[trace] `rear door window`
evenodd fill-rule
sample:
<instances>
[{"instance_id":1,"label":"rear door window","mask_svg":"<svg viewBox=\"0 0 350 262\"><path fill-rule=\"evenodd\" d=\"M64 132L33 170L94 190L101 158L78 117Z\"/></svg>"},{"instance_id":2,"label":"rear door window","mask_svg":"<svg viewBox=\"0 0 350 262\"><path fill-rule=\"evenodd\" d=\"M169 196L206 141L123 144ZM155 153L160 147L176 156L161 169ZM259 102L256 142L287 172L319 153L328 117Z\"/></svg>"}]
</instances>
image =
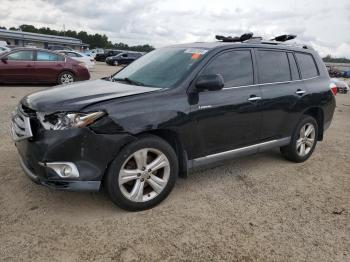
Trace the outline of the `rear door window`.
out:
<instances>
[{"instance_id":1,"label":"rear door window","mask_svg":"<svg viewBox=\"0 0 350 262\"><path fill-rule=\"evenodd\" d=\"M34 52L29 50L22 50L24 51L20 51L14 52L12 53L7 56L8 60L27 61L33 61L34 59Z\"/></svg>"},{"instance_id":2,"label":"rear door window","mask_svg":"<svg viewBox=\"0 0 350 262\"><path fill-rule=\"evenodd\" d=\"M319 75L317 67L315 62L311 54L297 52L296 54L295 52L296 57L301 73L302 78L305 79L315 77Z\"/></svg>"},{"instance_id":3,"label":"rear door window","mask_svg":"<svg viewBox=\"0 0 350 262\"><path fill-rule=\"evenodd\" d=\"M292 77L292 80L299 80L300 78L299 73L295 59L293 53L288 53L288 58L290 66L291 73Z\"/></svg>"},{"instance_id":4,"label":"rear door window","mask_svg":"<svg viewBox=\"0 0 350 262\"><path fill-rule=\"evenodd\" d=\"M219 74L223 76L225 85L224 88L242 86L255 84L254 83L253 64L250 50L236 50L223 53L214 58L210 63L203 71L200 75Z\"/></svg>"},{"instance_id":5,"label":"rear door window","mask_svg":"<svg viewBox=\"0 0 350 262\"><path fill-rule=\"evenodd\" d=\"M262 50L258 50L258 58L259 82L263 84L264 83L269 83L280 82L291 81L291 74L289 66L289 63L286 52L282 51Z\"/></svg>"},{"instance_id":6,"label":"rear door window","mask_svg":"<svg viewBox=\"0 0 350 262\"><path fill-rule=\"evenodd\" d=\"M47 52L41 51L37 51L37 61L63 61L64 59L64 57L59 55Z\"/></svg>"}]
</instances>

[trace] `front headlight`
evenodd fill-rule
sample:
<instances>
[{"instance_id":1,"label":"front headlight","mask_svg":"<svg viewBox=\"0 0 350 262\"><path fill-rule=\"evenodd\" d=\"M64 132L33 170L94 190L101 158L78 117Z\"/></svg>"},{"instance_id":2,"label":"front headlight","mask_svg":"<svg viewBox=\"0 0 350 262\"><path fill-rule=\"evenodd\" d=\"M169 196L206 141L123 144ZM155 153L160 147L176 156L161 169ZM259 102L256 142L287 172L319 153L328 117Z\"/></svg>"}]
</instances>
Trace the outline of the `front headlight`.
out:
<instances>
[{"instance_id":1,"label":"front headlight","mask_svg":"<svg viewBox=\"0 0 350 262\"><path fill-rule=\"evenodd\" d=\"M84 113L62 113L50 114L39 112L37 112L38 119L44 128L48 130L62 130L72 128L81 128L89 125L93 123L98 119L105 115L105 112L99 111L100 112Z\"/></svg>"}]
</instances>

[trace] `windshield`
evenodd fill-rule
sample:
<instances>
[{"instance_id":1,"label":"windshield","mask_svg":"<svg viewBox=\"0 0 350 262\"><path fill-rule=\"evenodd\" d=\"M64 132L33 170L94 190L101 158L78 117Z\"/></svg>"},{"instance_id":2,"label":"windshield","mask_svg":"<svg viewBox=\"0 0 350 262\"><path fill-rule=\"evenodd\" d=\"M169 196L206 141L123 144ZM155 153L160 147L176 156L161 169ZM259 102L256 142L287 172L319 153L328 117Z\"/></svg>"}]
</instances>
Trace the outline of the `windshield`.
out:
<instances>
[{"instance_id":1,"label":"windshield","mask_svg":"<svg viewBox=\"0 0 350 262\"><path fill-rule=\"evenodd\" d=\"M208 50L204 49L170 47L168 48L163 48L155 50L139 58L124 69L113 76L113 81L124 81L130 83L137 83L144 86L164 88L173 88L177 82L183 78L196 63L201 60L203 56Z\"/></svg>"}]
</instances>

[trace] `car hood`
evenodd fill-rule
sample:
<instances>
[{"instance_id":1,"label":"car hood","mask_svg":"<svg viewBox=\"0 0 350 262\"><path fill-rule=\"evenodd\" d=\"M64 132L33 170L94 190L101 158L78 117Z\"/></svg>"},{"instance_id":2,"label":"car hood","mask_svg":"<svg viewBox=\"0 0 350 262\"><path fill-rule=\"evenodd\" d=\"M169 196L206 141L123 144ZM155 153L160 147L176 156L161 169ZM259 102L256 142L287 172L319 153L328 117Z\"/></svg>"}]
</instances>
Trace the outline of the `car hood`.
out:
<instances>
[{"instance_id":1,"label":"car hood","mask_svg":"<svg viewBox=\"0 0 350 262\"><path fill-rule=\"evenodd\" d=\"M79 82L68 85L63 85L30 94L22 99L21 103L26 106L37 111L45 112L68 111L74 111L79 110L89 105L111 99L157 91L161 90L160 88L156 88L124 84L119 82L113 82L101 79L99 80L94 80Z\"/></svg>"}]
</instances>

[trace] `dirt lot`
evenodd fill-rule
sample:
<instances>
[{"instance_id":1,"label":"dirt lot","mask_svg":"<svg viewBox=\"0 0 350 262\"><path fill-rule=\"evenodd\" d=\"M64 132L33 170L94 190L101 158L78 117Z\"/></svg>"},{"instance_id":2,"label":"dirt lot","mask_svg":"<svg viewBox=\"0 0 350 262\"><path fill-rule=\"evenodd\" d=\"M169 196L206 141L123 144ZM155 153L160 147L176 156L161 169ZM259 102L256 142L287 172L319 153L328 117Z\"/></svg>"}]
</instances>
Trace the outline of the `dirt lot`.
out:
<instances>
[{"instance_id":1,"label":"dirt lot","mask_svg":"<svg viewBox=\"0 0 350 262\"><path fill-rule=\"evenodd\" d=\"M25 176L19 165L16 150L8 135L9 115L21 97L30 92L47 88L43 86L0 86L0 179L0 261L224 261L350 261L350 95L338 95L335 118L322 143L318 144L315 153L306 163L296 164L284 160L277 150L228 162L223 166L190 175L188 179L179 179L174 190L162 204L151 210L135 213L126 212L113 205L103 193L79 193L54 191L34 184ZM93 71L93 79L109 74L117 68L100 65Z\"/></svg>"}]
</instances>

